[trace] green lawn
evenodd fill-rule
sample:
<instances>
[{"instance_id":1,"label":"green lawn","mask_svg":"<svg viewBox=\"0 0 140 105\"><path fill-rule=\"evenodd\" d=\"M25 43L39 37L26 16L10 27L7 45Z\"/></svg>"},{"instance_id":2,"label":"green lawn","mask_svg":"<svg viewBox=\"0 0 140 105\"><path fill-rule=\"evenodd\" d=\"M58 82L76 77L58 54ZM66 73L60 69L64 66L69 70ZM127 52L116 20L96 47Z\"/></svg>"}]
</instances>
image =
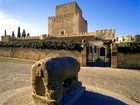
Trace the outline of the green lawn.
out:
<instances>
[{"instance_id":1,"label":"green lawn","mask_svg":"<svg viewBox=\"0 0 140 105\"><path fill-rule=\"evenodd\" d=\"M21 63L32 64L36 62L34 61L23 59L14 58L4 57L0 57L0 62L4 62L17 63Z\"/></svg>"}]
</instances>

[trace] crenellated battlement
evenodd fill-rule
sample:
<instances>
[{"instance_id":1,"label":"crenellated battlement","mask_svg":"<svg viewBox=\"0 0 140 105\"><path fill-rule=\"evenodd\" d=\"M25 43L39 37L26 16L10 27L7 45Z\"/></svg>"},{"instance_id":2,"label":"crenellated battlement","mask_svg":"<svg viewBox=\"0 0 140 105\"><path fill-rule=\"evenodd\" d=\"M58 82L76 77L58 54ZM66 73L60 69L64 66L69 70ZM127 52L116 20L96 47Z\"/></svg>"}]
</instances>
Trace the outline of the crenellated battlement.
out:
<instances>
[{"instance_id":1,"label":"crenellated battlement","mask_svg":"<svg viewBox=\"0 0 140 105\"><path fill-rule=\"evenodd\" d=\"M1 41L12 41L16 39L16 37L8 35L4 36L1 36Z\"/></svg>"},{"instance_id":2,"label":"crenellated battlement","mask_svg":"<svg viewBox=\"0 0 140 105\"><path fill-rule=\"evenodd\" d=\"M105 29L101 30L96 30L96 34L109 33L115 34L115 29Z\"/></svg>"},{"instance_id":3,"label":"crenellated battlement","mask_svg":"<svg viewBox=\"0 0 140 105\"><path fill-rule=\"evenodd\" d=\"M23 40L41 40L49 38L49 36L45 34L41 35L34 36L20 37L16 37L8 35L4 36L1 36L1 41L10 41Z\"/></svg>"},{"instance_id":4,"label":"crenellated battlement","mask_svg":"<svg viewBox=\"0 0 140 105\"><path fill-rule=\"evenodd\" d=\"M96 36L103 39L114 39L115 37L115 29L104 29L102 30L96 30Z\"/></svg>"},{"instance_id":5,"label":"crenellated battlement","mask_svg":"<svg viewBox=\"0 0 140 105\"><path fill-rule=\"evenodd\" d=\"M62 15L54 16L49 17L49 20L52 20L54 22L58 21L62 21L62 20L71 18L75 15L73 14L66 14Z\"/></svg>"},{"instance_id":6,"label":"crenellated battlement","mask_svg":"<svg viewBox=\"0 0 140 105\"><path fill-rule=\"evenodd\" d=\"M115 38L115 42L118 43L125 42L129 42L140 41L140 36L138 35L139 36L135 35L137 36L126 35L128 36L120 36Z\"/></svg>"}]
</instances>

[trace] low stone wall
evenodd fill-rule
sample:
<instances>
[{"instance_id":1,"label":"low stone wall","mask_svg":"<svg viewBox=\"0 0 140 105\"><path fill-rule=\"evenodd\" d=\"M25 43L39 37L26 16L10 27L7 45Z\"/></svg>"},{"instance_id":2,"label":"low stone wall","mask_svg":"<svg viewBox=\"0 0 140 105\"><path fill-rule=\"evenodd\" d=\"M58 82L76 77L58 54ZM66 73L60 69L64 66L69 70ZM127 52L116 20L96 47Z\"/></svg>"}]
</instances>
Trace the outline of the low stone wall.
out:
<instances>
[{"instance_id":1,"label":"low stone wall","mask_svg":"<svg viewBox=\"0 0 140 105\"><path fill-rule=\"evenodd\" d=\"M127 53L128 54L118 52L118 58L117 56L118 60L118 62L117 60L118 64L117 67L122 68L135 68L140 69L140 53L133 53L135 54Z\"/></svg>"},{"instance_id":2,"label":"low stone wall","mask_svg":"<svg viewBox=\"0 0 140 105\"><path fill-rule=\"evenodd\" d=\"M84 58L86 54L85 55L85 50L84 50L81 52L76 51L60 50L55 50L43 49L39 49L23 48L5 48L1 47L0 50L0 56L7 57L19 58L26 59L35 60L39 60L47 57L62 56L72 56L76 58L80 63L81 65L85 66L86 62L86 58Z\"/></svg>"}]
</instances>

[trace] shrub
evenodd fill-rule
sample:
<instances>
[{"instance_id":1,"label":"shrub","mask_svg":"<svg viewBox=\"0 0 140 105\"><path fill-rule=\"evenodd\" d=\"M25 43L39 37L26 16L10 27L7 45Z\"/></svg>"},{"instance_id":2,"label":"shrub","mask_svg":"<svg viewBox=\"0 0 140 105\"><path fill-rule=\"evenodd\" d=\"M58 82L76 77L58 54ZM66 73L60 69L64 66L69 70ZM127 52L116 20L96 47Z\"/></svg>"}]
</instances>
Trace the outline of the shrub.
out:
<instances>
[{"instance_id":1,"label":"shrub","mask_svg":"<svg viewBox=\"0 0 140 105\"><path fill-rule=\"evenodd\" d=\"M0 45L0 47L13 47L18 48L16 47L20 48L18 47L23 48L33 48L40 49L38 48L45 49L49 49L62 50L60 49L69 50L75 50L80 51L84 49L81 47L82 43L82 41L71 41L73 40L68 41L64 40L66 41L56 40L46 40L48 41L44 40L32 40L34 41L28 40L30 41L16 41L2 42L1 40Z\"/></svg>"},{"instance_id":2,"label":"shrub","mask_svg":"<svg viewBox=\"0 0 140 105\"><path fill-rule=\"evenodd\" d=\"M129 53L140 53L140 42L121 42L123 43L119 43L118 46L118 52Z\"/></svg>"},{"instance_id":3,"label":"shrub","mask_svg":"<svg viewBox=\"0 0 140 105\"><path fill-rule=\"evenodd\" d=\"M110 46L110 45L112 42L112 40L103 40L103 44L109 46Z\"/></svg>"}]
</instances>

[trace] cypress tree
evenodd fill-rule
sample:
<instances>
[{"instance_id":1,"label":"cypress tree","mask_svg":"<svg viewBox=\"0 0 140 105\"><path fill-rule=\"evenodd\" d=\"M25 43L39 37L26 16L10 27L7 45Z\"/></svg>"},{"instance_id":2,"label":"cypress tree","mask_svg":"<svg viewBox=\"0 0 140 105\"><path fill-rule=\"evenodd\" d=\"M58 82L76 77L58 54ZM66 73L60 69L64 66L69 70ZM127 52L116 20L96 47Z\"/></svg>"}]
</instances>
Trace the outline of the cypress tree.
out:
<instances>
[{"instance_id":1,"label":"cypress tree","mask_svg":"<svg viewBox=\"0 0 140 105\"><path fill-rule=\"evenodd\" d=\"M26 33L24 28L23 30L22 35L22 37L26 37Z\"/></svg>"},{"instance_id":2,"label":"cypress tree","mask_svg":"<svg viewBox=\"0 0 140 105\"><path fill-rule=\"evenodd\" d=\"M7 34L5 29L4 32L5 37Z\"/></svg>"},{"instance_id":3,"label":"cypress tree","mask_svg":"<svg viewBox=\"0 0 140 105\"><path fill-rule=\"evenodd\" d=\"M31 36L29 35L31 34L27 33L27 37Z\"/></svg>"},{"instance_id":4,"label":"cypress tree","mask_svg":"<svg viewBox=\"0 0 140 105\"><path fill-rule=\"evenodd\" d=\"M20 38L21 37L20 28L19 26L18 28L17 37Z\"/></svg>"},{"instance_id":5,"label":"cypress tree","mask_svg":"<svg viewBox=\"0 0 140 105\"><path fill-rule=\"evenodd\" d=\"M15 35L13 30L12 35L13 38Z\"/></svg>"}]
</instances>

